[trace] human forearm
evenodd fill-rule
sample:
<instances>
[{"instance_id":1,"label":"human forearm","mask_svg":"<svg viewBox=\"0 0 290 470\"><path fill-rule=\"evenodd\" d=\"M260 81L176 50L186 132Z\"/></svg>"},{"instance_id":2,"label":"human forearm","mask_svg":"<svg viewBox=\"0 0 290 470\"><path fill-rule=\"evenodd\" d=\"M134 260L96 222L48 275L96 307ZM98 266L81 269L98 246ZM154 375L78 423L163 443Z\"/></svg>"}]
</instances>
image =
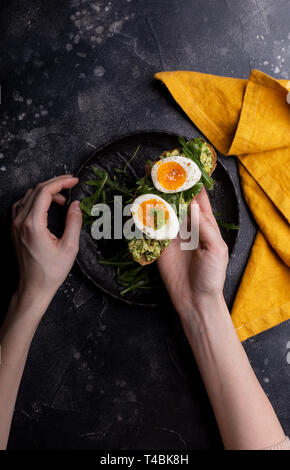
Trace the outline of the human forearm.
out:
<instances>
[{"instance_id":1,"label":"human forearm","mask_svg":"<svg viewBox=\"0 0 290 470\"><path fill-rule=\"evenodd\" d=\"M49 293L40 293L36 294L28 291L24 293L16 292L12 299L5 319L0 331L1 358L0 371L0 449L5 449L7 444L15 403L28 352L35 332L42 316L47 308L52 297Z\"/></svg>"},{"instance_id":2,"label":"human forearm","mask_svg":"<svg viewBox=\"0 0 290 470\"><path fill-rule=\"evenodd\" d=\"M12 236L18 261L19 273L19 286L10 304L8 312L0 331L1 358L0 369L0 449L6 448L15 403L29 348L35 332L42 317L55 293L67 276L73 264L78 251L80 234L82 223L82 214L79 201L73 201L68 208L64 232L61 238L58 238L48 230L47 215L52 202L62 205L66 204L66 198L60 191L71 188L77 184L78 180L70 175L64 175L39 183L34 189L29 188L23 198L13 204L12 211Z\"/></svg>"},{"instance_id":3,"label":"human forearm","mask_svg":"<svg viewBox=\"0 0 290 470\"><path fill-rule=\"evenodd\" d=\"M190 312L181 312L181 320L186 334L190 343L198 365L214 411L224 444L226 449L260 449L283 440L284 434L276 415L268 399L260 385L251 367L245 352L238 339L223 297L219 296L218 298L201 302L194 306Z\"/></svg>"},{"instance_id":4,"label":"human forearm","mask_svg":"<svg viewBox=\"0 0 290 470\"><path fill-rule=\"evenodd\" d=\"M257 380L235 331L222 294L228 260L228 249L222 237L204 188L192 202L192 209L197 203L199 207L199 243L197 248L191 251L182 250L181 238L173 241L158 260L159 269L172 301L180 316L184 329L193 351L212 405L225 447L229 449L258 449L270 446L283 440L284 434L274 411L270 403ZM190 216L191 223L197 220L192 210Z\"/></svg>"}]
</instances>

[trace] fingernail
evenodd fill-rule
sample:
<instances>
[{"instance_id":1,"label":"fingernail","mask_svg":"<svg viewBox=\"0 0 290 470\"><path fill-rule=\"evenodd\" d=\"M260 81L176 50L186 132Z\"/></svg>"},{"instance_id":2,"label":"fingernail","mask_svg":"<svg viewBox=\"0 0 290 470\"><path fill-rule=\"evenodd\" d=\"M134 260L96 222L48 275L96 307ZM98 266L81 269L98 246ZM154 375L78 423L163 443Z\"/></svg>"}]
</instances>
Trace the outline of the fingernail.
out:
<instances>
[{"instance_id":1,"label":"fingernail","mask_svg":"<svg viewBox=\"0 0 290 470\"><path fill-rule=\"evenodd\" d=\"M73 200L72 207L76 210L81 211L80 204L81 203L77 200L75 200L74 202Z\"/></svg>"}]
</instances>

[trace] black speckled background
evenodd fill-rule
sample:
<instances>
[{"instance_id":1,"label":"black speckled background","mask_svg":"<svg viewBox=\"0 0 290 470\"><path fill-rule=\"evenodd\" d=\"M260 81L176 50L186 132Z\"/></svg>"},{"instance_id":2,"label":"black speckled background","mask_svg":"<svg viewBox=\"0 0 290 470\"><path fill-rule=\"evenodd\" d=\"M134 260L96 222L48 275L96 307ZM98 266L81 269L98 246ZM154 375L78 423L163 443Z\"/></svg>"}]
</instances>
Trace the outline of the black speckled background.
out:
<instances>
[{"instance_id":1,"label":"black speckled background","mask_svg":"<svg viewBox=\"0 0 290 470\"><path fill-rule=\"evenodd\" d=\"M120 135L139 130L163 130L183 135L192 135L192 124L174 102L164 87L153 79L153 73L162 70L186 69L245 78L254 67L279 78L290 78L290 6L288 0L131 0L94 1L86 0L40 1L2 0L0 8L0 60L1 82L0 131L0 171L2 271L6 274L1 286L1 310L4 314L17 279L17 273L9 232L11 203L37 182L62 173L76 171L95 148ZM92 286L75 267L55 297L35 336L20 389L9 444L9 448L157 449L189 449L222 447L218 431L198 372L175 313L169 310L130 307L110 298ZM244 346L256 373L277 412L286 433L290 434L289 388L290 384L290 321L244 342ZM247 258L249 242L254 236L256 228L245 212L246 227L241 253ZM229 158L226 165L238 187L235 159ZM53 217L61 222L64 213L54 209Z\"/></svg>"}]
</instances>

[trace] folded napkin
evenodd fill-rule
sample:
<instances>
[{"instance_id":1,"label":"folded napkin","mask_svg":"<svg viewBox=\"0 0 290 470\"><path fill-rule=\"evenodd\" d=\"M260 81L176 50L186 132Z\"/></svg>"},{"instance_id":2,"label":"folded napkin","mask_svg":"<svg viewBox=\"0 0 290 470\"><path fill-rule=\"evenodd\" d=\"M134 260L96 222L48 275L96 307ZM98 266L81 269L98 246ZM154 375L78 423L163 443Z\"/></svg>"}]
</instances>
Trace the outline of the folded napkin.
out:
<instances>
[{"instance_id":1,"label":"folded napkin","mask_svg":"<svg viewBox=\"0 0 290 470\"><path fill-rule=\"evenodd\" d=\"M232 319L238 335L242 341L290 318L290 184L289 179L290 157L290 83L286 80L276 80L257 70L253 70L248 80L223 77L184 71L156 73L155 77L163 82L192 121L215 147L224 155L237 155L239 162L239 171L245 198L259 227L259 230L232 309Z\"/></svg>"}]
</instances>

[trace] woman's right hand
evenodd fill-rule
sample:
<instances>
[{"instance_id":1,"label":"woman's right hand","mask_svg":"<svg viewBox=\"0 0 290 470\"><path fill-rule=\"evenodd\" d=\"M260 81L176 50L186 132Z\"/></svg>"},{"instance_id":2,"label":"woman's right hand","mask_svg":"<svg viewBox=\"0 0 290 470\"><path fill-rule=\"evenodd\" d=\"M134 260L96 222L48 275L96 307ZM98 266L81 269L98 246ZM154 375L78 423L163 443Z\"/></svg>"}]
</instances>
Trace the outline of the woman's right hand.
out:
<instances>
[{"instance_id":1,"label":"woman's right hand","mask_svg":"<svg viewBox=\"0 0 290 470\"><path fill-rule=\"evenodd\" d=\"M201 192L190 204L199 206L199 244L197 249L193 250L182 250L181 245L182 241L179 237L171 242L171 243L158 260L158 265L160 273L174 305L181 317L187 317L193 309L199 310L203 304L214 305L216 301L222 298L223 294L223 288L228 260L228 248L222 237L218 226L212 211L210 203L205 189L203 188Z\"/></svg>"},{"instance_id":2,"label":"woman's right hand","mask_svg":"<svg viewBox=\"0 0 290 470\"><path fill-rule=\"evenodd\" d=\"M79 202L75 201L71 204L67 212L65 228L63 236L59 239L48 230L47 223L47 213L52 202L62 205L66 204L66 199L60 191L71 188L78 183L78 179L68 175L63 175L38 184L35 189L29 189L21 200L15 203L12 210L12 235L18 261L20 278L17 293L17 297L27 296L31 299L43 298L50 301L58 288L66 278L74 262L79 246L79 241L82 222L82 214Z\"/></svg>"}]
</instances>

